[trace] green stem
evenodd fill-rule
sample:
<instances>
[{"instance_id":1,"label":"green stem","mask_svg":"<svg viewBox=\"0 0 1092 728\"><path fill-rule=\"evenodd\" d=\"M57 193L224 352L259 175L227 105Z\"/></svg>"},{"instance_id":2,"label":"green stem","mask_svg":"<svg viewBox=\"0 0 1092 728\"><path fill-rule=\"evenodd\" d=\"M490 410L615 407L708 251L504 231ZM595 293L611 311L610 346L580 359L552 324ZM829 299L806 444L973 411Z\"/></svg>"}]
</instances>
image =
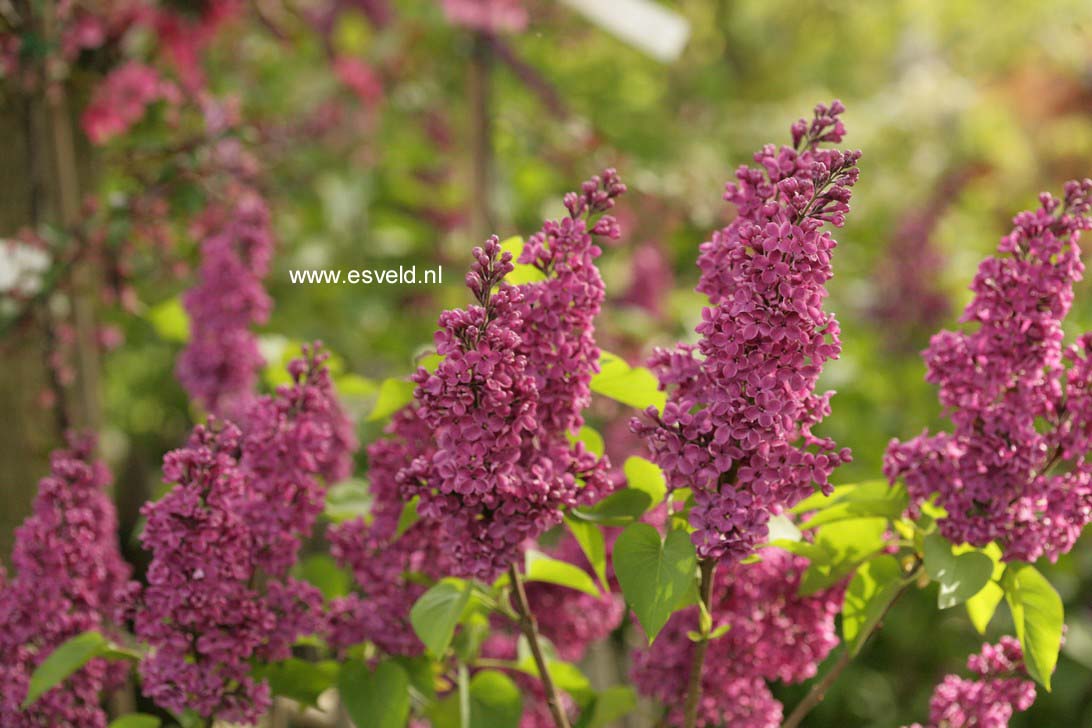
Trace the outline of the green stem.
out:
<instances>
[{"instance_id":1,"label":"green stem","mask_svg":"<svg viewBox=\"0 0 1092 728\"><path fill-rule=\"evenodd\" d=\"M692 657L685 709L685 728L692 728L696 725L697 711L702 689L701 682L701 674L712 626L712 593L716 562L712 559L703 559L700 563L700 631L701 639L696 643Z\"/></svg>"}]
</instances>

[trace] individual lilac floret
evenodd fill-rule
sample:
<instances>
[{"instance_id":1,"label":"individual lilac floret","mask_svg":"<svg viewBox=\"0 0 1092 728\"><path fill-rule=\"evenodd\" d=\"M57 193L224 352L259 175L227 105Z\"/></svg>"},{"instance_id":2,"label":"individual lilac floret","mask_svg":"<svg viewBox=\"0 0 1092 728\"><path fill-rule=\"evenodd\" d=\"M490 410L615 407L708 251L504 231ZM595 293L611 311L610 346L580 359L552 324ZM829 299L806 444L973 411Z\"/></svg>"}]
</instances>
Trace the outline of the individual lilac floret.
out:
<instances>
[{"instance_id":1,"label":"individual lilac floret","mask_svg":"<svg viewBox=\"0 0 1092 728\"><path fill-rule=\"evenodd\" d=\"M850 459L849 451L811 431L829 412L830 393L814 393L823 364L840 354L839 328L834 316L822 310L835 242L823 224L842 226L857 173L858 153L819 148L822 143L840 143L845 131L839 116L844 108L837 100L829 107L819 105L810 124L802 119L792 126L793 147L766 146L754 156L760 168L740 167L724 198L736 206L739 217L701 246L699 291L707 295L711 304L703 309L699 343L655 352L650 363L669 397L662 413L652 408L633 422L634 431L646 439L654 461L664 469L670 489L692 488L695 504L689 513L699 557L740 561L766 538L768 519L818 489L829 493L831 471Z\"/></svg>"},{"instance_id":2,"label":"individual lilac floret","mask_svg":"<svg viewBox=\"0 0 1092 728\"><path fill-rule=\"evenodd\" d=\"M7 582L0 567L0 725L10 728L71 725L99 728L108 724L101 700L104 693L122 686L128 671L126 665L95 659L39 698L29 709L22 710L32 672L63 642L89 629L115 634L138 593L137 583L129 581L130 569L120 556L117 539L117 522L114 507L106 491L111 477L104 464L93 461L94 439L71 437L69 448L52 453L50 474L41 481L31 514L15 533L12 576Z\"/></svg>"},{"instance_id":3,"label":"individual lilac floret","mask_svg":"<svg viewBox=\"0 0 1092 728\"><path fill-rule=\"evenodd\" d=\"M702 695L698 710L698 726L746 726L750 728L775 728L781 724L782 708L769 691L765 681L801 682L815 676L818 665L838 643L833 624L842 604L841 586L806 597L798 595L801 578L808 565L807 559L778 550L762 550L760 563L737 565L717 572L711 611L715 627L729 625L728 632L709 643L702 672ZM631 676L640 693L672 706L667 716L667 725L683 725L682 696L686 695L695 644L687 635L698 628L698 609L693 607L673 615L653 644L635 654Z\"/></svg>"},{"instance_id":4,"label":"individual lilac floret","mask_svg":"<svg viewBox=\"0 0 1092 728\"><path fill-rule=\"evenodd\" d=\"M1035 700L1036 691L1034 683L1026 678L1021 647L1016 639L1005 635L997 645L984 645L981 653L968 657L967 668L977 675L977 679L968 679L949 674L936 688L930 702L930 728L1007 728L1013 713L1027 710ZM911 728L922 728L917 724Z\"/></svg>"},{"instance_id":5,"label":"individual lilac floret","mask_svg":"<svg viewBox=\"0 0 1092 728\"><path fill-rule=\"evenodd\" d=\"M252 486L249 520L255 542L257 565L268 574L283 576L296 560L301 541L310 535L316 518L322 512L327 484L341 480L350 474L356 442L353 427L337 402L329 371L325 365L329 355L317 343L303 348L303 357L289 362L288 369L293 383L278 387L275 395L258 398L248 409L243 420L245 431L240 465L248 473Z\"/></svg>"},{"instance_id":6,"label":"individual lilac floret","mask_svg":"<svg viewBox=\"0 0 1092 728\"><path fill-rule=\"evenodd\" d=\"M503 280L514 269L510 252L502 251L496 236L474 251L475 261L465 280L478 305L442 313L435 341L437 352L443 358L434 373L421 368L414 376L416 414L434 434L435 450L429 457L419 457L399 475L406 499L419 495L421 516L442 524L460 575L490 580L517 560L523 542L560 523L564 508L596 501L614 487L607 475L608 463L566 438L581 425L580 411L588 401L590 380L599 365L592 320L603 299L602 282L592 260L600 254L592 236L618 236L618 225L611 216L601 216L625 188L611 169L564 198L570 218L546 224L541 232L528 241L522 260L542 271L546 279L513 288Z\"/></svg>"},{"instance_id":7,"label":"individual lilac floret","mask_svg":"<svg viewBox=\"0 0 1092 728\"><path fill-rule=\"evenodd\" d=\"M266 322L272 304L261 283L268 271L273 242L269 211L263 199L251 190L239 192L237 199L224 208L210 208L201 219L195 234L201 239L201 262L196 286L183 295L183 304L190 318L190 341L179 357L176 374L189 395L211 413L227 417L237 416L251 399L258 372L263 363L251 326Z\"/></svg>"},{"instance_id":8,"label":"individual lilac floret","mask_svg":"<svg viewBox=\"0 0 1092 728\"><path fill-rule=\"evenodd\" d=\"M1062 323L1073 301L1073 285L1084 273L1077 241L1081 230L1088 230L1092 180L1067 183L1062 201L1043 193L1038 210L1022 212L1014 220L1014 230L1000 241L999 255L983 261L971 287L975 294L961 320L977 326L966 332L943 331L934 336L924 355L928 370L926 380L939 386L939 398L954 426L951 433L924 434L907 442L892 441L885 456L884 472L892 481L903 477L915 507L932 496L948 514L938 522L941 533L952 542L982 546L997 540L1007 560L1034 561L1044 555L1052 560L1069 551L1092 515L1092 464L1086 456L1092 446L1092 364L1089 359L1091 337L1085 335L1064 351Z\"/></svg>"}]
</instances>

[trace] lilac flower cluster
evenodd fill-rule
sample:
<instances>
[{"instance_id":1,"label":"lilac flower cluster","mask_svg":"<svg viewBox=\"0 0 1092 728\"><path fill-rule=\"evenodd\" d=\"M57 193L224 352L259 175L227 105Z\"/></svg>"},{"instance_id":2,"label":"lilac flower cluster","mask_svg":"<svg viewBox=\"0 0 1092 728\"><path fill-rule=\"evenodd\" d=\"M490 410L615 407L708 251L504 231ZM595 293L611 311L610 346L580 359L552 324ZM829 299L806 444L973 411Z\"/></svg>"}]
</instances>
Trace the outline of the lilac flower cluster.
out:
<instances>
[{"instance_id":1,"label":"lilac flower cluster","mask_svg":"<svg viewBox=\"0 0 1092 728\"><path fill-rule=\"evenodd\" d=\"M1052 559L1068 551L1092 516L1092 463L1086 456L1092 446L1092 337L1086 334L1064 352L1062 322L1073 301L1073 285L1084 273L1077 241L1080 232L1092 226L1092 180L1067 183L1063 200L1042 194L1040 208L1016 215L1013 231L1001 240L998 256L983 261L971 287L975 294L960 320L978 325L972 332L944 331L934 336L924 355L928 370L926 380L939 386L939 398L954 426L952 433L923 434L907 442L892 441L885 456L884 473L893 481L902 476L915 504L937 495L937 502L948 514L938 522L942 534L952 542L982 546L996 539L1008 560L1034 561L1044 555Z\"/></svg>"},{"instance_id":2,"label":"lilac flower cluster","mask_svg":"<svg viewBox=\"0 0 1092 728\"><path fill-rule=\"evenodd\" d=\"M896 349L918 348L926 335L931 334L949 314L950 303L939 283L946 259L933 238L945 212L958 197L960 191L979 170L973 166L952 171L942 177L924 204L909 211L900 221L879 263L875 282L876 301L871 311L872 317L880 324L889 348Z\"/></svg>"},{"instance_id":3,"label":"lilac flower cluster","mask_svg":"<svg viewBox=\"0 0 1092 728\"><path fill-rule=\"evenodd\" d=\"M738 564L717 573L712 602L713 626L730 625L728 632L709 643L702 672L702 695L698 710L698 726L736 725L751 728L776 728L781 723L782 707L772 696L764 680L801 682L814 676L820 663L838 643L834 628L835 616L841 609L842 590L841 586L806 597L798 594L801 578L808 565L807 559L774 549L760 551L761 561L753 564ZM679 696L686 695L694 643L687 635L698 626L698 611L696 607L674 614L651 647L636 652L631 677L640 692L673 707L667 717L668 725L682 725L683 717Z\"/></svg>"},{"instance_id":4,"label":"lilac flower cluster","mask_svg":"<svg viewBox=\"0 0 1092 728\"><path fill-rule=\"evenodd\" d=\"M182 297L191 322L190 340L178 359L177 374L189 395L212 413L228 417L236 416L249 404L258 371L263 364L251 326L266 322L272 304L261 283L268 271L273 245L269 211L263 199L255 191L245 188L237 192L229 205L209 207L197 227L196 234L202 241L198 284Z\"/></svg>"},{"instance_id":5,"label":"lilac flower cluster","mask_svg":"<svg viewBox=\"0 0 1092 728\"><path fill-rule=\"evenodd\" d=\"M937 686L930 702L930 728L1006 728L1014 712L1026 711L1036 699L1035 684L1026 678L1021 647L1016 639L1005 635L997 645L984 645L981 653L968 657L967 668L977 675L977 679L966 679L950 674ZM911 728L922 728L917 724Z\"/></svg>"},{"instance_id":6,"label":"lilac flower cluster","mask_svg":"<svg viewBox=\"0 0 1092 728\"><path fill-rule=\"evenodd\" d=\"M148 520L141 542L153 553L143 607L136 617L136 633L153 649L140 666L145 693L163 707L175 710L193 709L203 716L253 724L270 704L269 687L250 677L251 660L279 661L289 658L293 642L300 636L319 631L322 599L316 588L285 576L297 557L300 541L309 534L324 499L324 488L318 478L337 479L348 473L354 440L349 424L335 402L323 355L316 346L305 348L304 357L288 365L294 383L279 388L275 396L258 398L243 416L246 432L229 422L197 426L187 446L168 454L164 461L164 480L177 484L166 496L142 509Z\"/></svg>"},{"instance_id":7,"label":"lilac flower cluster","mask_svg":"<svg viewBox=\"0 0 1092 728\"><path fill-rule=\"evenodd\" d=\"M583 423L579 413L589 400L589 381L598 368L598 351L592 338L593 320L603 300L603 285L593 261L600 253L593 236L618 237L618 224L606 212L625 188L611 169L565 197L569 219L549 223L527 243L521 260L544 272L545 280L512 287L502 279L514 268L511 253L503 252L495 236L474 252L475 262L465 279L478 305L442 313L434 342L443 359L434 373L422 368L414 376L416 414L433 433L436 451L417 459L400 474L405 499L419 494L421 516L441 523L460 574L490 580L516 560L522 543L561 522L560 508L596 501L613 487L605 462L566 437Z\"/></svg>"},{"instance_id":8,"label":"lilac flower cluster","mask_svg":"<svg viewBox=\"0 0 1092 728\"><path fill-rule=\"evenodd\" d=\"M739 561L766 538L768 518L819 488L828 492L831 471L850 459L849 451L811 433L812 428L829 413L830 392L818 396L814 391L823 363L841 352L836 318L822 310L835 242L823 224L842 226L857 173L858 154L819 147L843 139L842 105L836 100L830 107L819 105L810 124L802 119L792 126L793 147L768 145L754 156L760 168L741 166L724 197L738 209L738 218L701 246L699 291L710 297L697 330L700 344L655 352L650 363L669 397L662 413L651 408L631 425L646 440L654 461L664 469L670 489L692 488L695 503L690 514L699 557Z\"/></svg>"},{"instance_id":9,"label":"lilac flower cluster","mask_svg":"<svg viewBox=\"0 0 1092 728\"><path fill-rule=\"evenodd\" d=\"M111 477L104 464L92 461L93 439L72 437L68 449L56 451L52 457L50 474L41 481L32 513L16 532L13 555L14 575L6 583L0 567L0 725L10 728L62 725L102 727L108 722L100 701L102 693L122 686L127 672L126 665L93 659L62 684L45 693L25 712L21 707L34 669L61 643L87 630L99 630L109 635L123 621L137 594L137 583L129 581L130 571L118 550L116 512L106 491Z\"/></svg>"},{"instance_id":10,"label":"lilac flower cluster","mask_svg":"<svg viewBox=\"0 0 1092 728\"><path fill-rule=\"evenodd\" d=\"M431 433L410 406L396 413L387 429L388 436L368 446L370 494L372 498L370 523L357 519L335 526L328 531L332 555L338 563L352 571L359 592L335 600L330 607L328 640L335 648L342 649L368 640L388 654L410 656L421 654L423 647L409 620L410 609L426 588L421 582L410 578L413 573L437 580L455 569L449 550L444 547L438 523L420 519L399 535L398 528L406 503L402 498L398 474L419 457L429 458L433 449Z\"/></svg>"},{"instance_id":11,"label":"lilac flower cluster","mask_svg":"<svg viewBox=\"0 0 1092 728\"><path fill-rule=\"evenodd\" d=\"M252 486L250 511L247 515L256 543L257 565L269 574L282 576L295 561L301 538L307 537L324 504L326 484L342 480L351 473L353 453L357 446L353 425L337 402L330 375L325 363L329 356L317 344L303 347L303 357L289 363L288 370L293 382L278 388L275 396L260 397L249 407L243 420L244 438L240 465L248 473Z\"/></svg>"}]
</instances>

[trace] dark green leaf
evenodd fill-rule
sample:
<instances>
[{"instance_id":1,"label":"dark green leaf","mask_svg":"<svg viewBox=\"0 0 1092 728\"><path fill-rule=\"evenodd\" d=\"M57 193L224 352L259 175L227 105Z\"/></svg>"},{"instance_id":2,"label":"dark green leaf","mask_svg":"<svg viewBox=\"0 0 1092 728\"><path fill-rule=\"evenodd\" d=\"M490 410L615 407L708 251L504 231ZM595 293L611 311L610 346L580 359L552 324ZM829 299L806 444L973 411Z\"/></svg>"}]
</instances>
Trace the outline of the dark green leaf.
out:
<instances>
[{"instance_id":1,"label":"dark green leaf","mask_svg":"<svg viewBox=\"0 0 1092 728\"><path fill-rule=\"evenodd\" d=\"M663 542L654 526L638 523L630 526L620 535L615 545L613 555L614 568L627 602L636 614L651 644L672 613L677 610L688 594L695 579L696 559L695 551L688 535L681 530L670 530Z\"/></svg>"},{"instance_id":2,"label":"dark green leaf","mask_svg":"<svg viewBox=\"0 0 1092 728\"><path fill-rule=\"evenodd\" d=\"M629 488L625 488L614 493L593 506L586 508L573 508L570 513L572 518L592 523L596 523L607 526L623 526L631 523L645 513L651 504L651 500L647 493Z\"/></svg>"},{"instance_id":3,"label":"dark green leaf","mask_svg":"<svg viewBox=\"0 0 1092 728\"><path fill-rule=\"evenodd\" d=\"M432 655L439 657L445 653L451 641L455 629L470 598L470 588L468 583L458 579L448 578L439 582L420 597L411 609L410 619L415 632Z\"/></svg>"},{"instance_id":4,"label":"dark green leaf","mask_svg":"<svg viewBox=\"0 0 1092 728\"><path fill-rule=\"evenodd\" d=\"M925 537L923 545L924 565L927 575L939 583L938 608L943 610L964 602L977 594L990 581L994 566L993 561L985 554L975 551L970 551L957 555L953 554L951 544L939 534L934 533Z\"/></svg>"},{"instance_id":5,"label":"dark green leaf","mask_svg":"<svg viewBox=\"0 0 1092 728\"><path fill-rule=\"evenodd\" d=\"M357 728L405 728L410 712L409 691L409 677L403 668L391 659L378 664L373 672L364 663L357 661L346 662L341 668L337 683L343 706Z\"/></svg>"},{"instance_id":6,"label":"dark green leaf","mask_svg":"<svg viewBox=\"0 0 1092 728\"><path fill-rule=\"evenodd\" d=\"M305 705L316 706L320 695L335 685L338 678L339 664L331 659L315 663L295 658L291 658L283 662L266 665L256 670L256 677L267 679L274 695L288 697Z\"/></svg>"},{"instance_id":7,"label":"dark green leaf","mask_svg":"<svg viewBox=\"0 0 1092 728\"><path fill-rule=\"evenodd\" d=\"M31 705L44 693L58 685L108 648L108 640L98 631L87 631L74 636L60 645L36 668L31 676L27 695L22 706L24 710Z\"/></svg>"}]
</instances>

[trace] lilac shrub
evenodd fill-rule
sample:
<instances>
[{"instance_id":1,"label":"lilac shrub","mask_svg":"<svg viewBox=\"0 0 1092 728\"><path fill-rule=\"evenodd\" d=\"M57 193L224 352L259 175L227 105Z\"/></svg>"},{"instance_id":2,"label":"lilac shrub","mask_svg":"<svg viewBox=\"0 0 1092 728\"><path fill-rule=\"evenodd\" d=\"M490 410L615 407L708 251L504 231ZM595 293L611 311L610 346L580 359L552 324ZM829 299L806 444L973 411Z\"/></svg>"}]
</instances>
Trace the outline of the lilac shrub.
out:
<instances>
[{"instance_id":1,"label":"lilac shrub","mask_svg":"<svg viewBox=\"0 0 1092 728\"><path fill-rule=\"evenodd\" d=\"M127 666L94 658L61 685L48 690L28 710L21 709L32 672L50 653L68 639L91 629L111 635L118 631L139 590L118 550L116 513L107 491L111 475L103 463L93 460L94 439L71 436L68 448L52 453L50 474L41 481L32 513L16 531L12 561L15 573L6 581L0 567L0 724L8 728L71 725L103 728L108 720L101 704L101 695L124 684Z\"/></svg>"},{"instance_id":2,"label":"lilac shrub","mask_svg":"<svg viewBox=\"0 0 1092 728\"><path fill-rule=\"evenodd\" d=\"M839 328L834 316L822 310L835 242L824 225L842 226L857 173L858 154L820 147L843 140L842 106L837 100L830 107L819 105L810 124L802 119L792 126L793 147L768 145L754 156L759 168L741 166L724 197L737 207L739 217L701 246L699 291L710 298L697 330L701 342L655 352L650 363L669 397L662 413L652 408L633 422L634 431L646 439L653 460L665 471L669 489L691 488L694 500L690 518L699 558L738 562L766 538L768 519L812 493L816 486L829 493L829 477L837 466L850 460L849 451L811 431L829 412L830 392L819 395L814 390L824 362L840 354Z\"/></svg>"},{"instance_id":3,"label":"lilac shrub","mask_svg":"<svg viewBox=\"0 0 1092 728\"><path fill-rule=\"evenodd\" d=\"M997 255L983 261L971 287L975 294L960 320L976 326L966 331L944 331L934 336L924 354L928 381L939 386L939 399L954 427L951 433L923 434L907 442L892 441L885 456L885 475L905 481L915 506L932 497L948 514L938 522L940 531L949 541L984 546L994 540L1002 547L1005 560L1034 561L1044 555L1052 560L1069 551L1092 516L1092 463L1086 455L1092 447L1092 335L1085 334L1073 345L1064 349L1062 323L1073 302L1073 287L1084 270L1077 242L1080 232L1091 227L1092 180L1067 183L1063 200L1043 193L1038 209L1017 214L1012 232L1001 240Z\"/></svg>"}]
</instances>

